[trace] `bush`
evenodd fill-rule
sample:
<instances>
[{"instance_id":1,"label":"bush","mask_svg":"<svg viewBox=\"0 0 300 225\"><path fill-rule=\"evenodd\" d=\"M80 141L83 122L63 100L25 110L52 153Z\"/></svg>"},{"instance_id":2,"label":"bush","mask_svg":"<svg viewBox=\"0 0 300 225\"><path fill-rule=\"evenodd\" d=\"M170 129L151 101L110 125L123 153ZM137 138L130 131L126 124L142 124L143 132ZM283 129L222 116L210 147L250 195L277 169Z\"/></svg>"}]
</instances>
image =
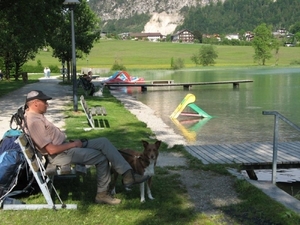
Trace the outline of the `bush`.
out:
<instances>
[{"instance_id":1,"label":"bush","mask_svg":"<svg viewBox=\"0 0 300 225\"><path fill-rule=\"evenodd\" d=\"M43 66L40 60L37 60L37 65L35 66L30 65L26 65L26 64L22 66L22 71L32 73L43 73L44 67L46 66ZM57 67L59 66L54 65L50 65L48 66L50 69L52 74L53 73L60 73L60 68Z\"/></svg>"},{"instance_id":2,"label":"bush","mask_svg":"<svg viewBox=\"0 0 300 225\"><path fill-rule=\"evenodd\" d=\"M178 69L184 68L184 60L180 58L177 58L174 62L174 58L172 56L171 61L171 68L175 70Z\"/></svg>"},{"instance_id":3,"label":"bush","mask_svg":"<svg viewBox=\"0 0 300 225\"><path fill-rule=\"evenodd\" d=\"M200 49L198 54L193 54L191 58L191 59L196 65L200 64L204 66L213 65L215 64L215 60L218 56L216 51L212 45L203 45Z\"/></svg>"},{"instance_id":4,"label":"bush","mask_svg":"<svg viewBox=\"0 0 300 225\"><path fill-rule=\"evenodd\" d=\"M121 64L116 60L111 69L111 71L124 70L126 70L126 67L122 64Z\"/></svg>"}]
</instances>

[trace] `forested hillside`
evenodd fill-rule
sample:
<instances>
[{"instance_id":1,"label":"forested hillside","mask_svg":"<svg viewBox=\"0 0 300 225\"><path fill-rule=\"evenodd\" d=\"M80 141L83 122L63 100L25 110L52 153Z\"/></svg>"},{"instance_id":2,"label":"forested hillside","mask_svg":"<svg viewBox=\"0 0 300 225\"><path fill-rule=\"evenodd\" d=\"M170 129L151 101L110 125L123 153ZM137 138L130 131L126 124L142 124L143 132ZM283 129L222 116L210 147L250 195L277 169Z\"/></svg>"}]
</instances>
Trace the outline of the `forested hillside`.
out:
<instances>
[{"instance_id":1,"label":"forested hillside","mask_svg":"<svg viewBox=\"0 0 300 225\"><path fill-rule=\"evenodd\" d=\"M91 7L103 21L102 30L112 33L131 32L142 32L146 24L155 13L160 13L164 12L171 17L176 15L182 17L181 22L177 24L176 30L180 30L184 28L193 31L198 31L202 33L210 34L217 33L222 34L235 33L243 31L252 31L257 26L262 23L272 25L274 30L281 28L289 29L290 26L300 21L300 0L221 0L217 1L199 0L192 0L180 1L180 4L173 4L172 0L164 1L156 1L152 0L148 1L130 0L125 1L121 0L90 0Z\"/></svg>"},{"instance_id":2,"label":"forested hillside","mask_svg":"<svg viewBox=\"0 0 300 225\"><path fill-rule=\"evenodd\" d=\"M247 31L252 31L257 26L262 23L265 23L273 26L273 30L276 30L280 28L284 28L288 29L293 24L300 21L300 0L276 0L278 1L270 0L226 0L224 4L218 3L213 5L209 5L201 8L197 7L192 7L185 15L184 23L177 29L186 28L193 31L197 30L201 32L210 34L214 33L225 34L238 32L242 30Z\"/></svg>"}]
</instances>

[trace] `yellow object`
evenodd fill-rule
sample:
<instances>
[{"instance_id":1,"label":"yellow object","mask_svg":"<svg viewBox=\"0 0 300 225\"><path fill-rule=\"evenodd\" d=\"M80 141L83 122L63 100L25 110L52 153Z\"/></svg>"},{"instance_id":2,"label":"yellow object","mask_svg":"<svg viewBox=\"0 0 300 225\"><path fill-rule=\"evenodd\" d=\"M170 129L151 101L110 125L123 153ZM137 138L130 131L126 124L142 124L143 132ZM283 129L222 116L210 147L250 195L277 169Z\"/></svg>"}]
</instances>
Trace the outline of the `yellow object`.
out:
<instances>
[{"instance_id":1,"label":"yellow object","mask_svg":"<svg viewBox=\"0 0 300 225\"><path fill-rule=\"evenodd\" d=\"M190 143L192 143L196 141L197 133L195 131L191 131L187 129L175 118L171 118L171 119L176 126L178 127L182 134L187 140Z\"/></svg>"},{"instance_id":2,"label":"yellow object","mask_svg":"<svg viewBox=\"0 0 300 225\"><path fill-rule=\"evenodd\" d=\"M170 118L177 118L180 114L185 108L189 104L194 102L196 98L193 94L187 94L186 96L177 107L171 115Z\"/></svg>"}]
</instances>

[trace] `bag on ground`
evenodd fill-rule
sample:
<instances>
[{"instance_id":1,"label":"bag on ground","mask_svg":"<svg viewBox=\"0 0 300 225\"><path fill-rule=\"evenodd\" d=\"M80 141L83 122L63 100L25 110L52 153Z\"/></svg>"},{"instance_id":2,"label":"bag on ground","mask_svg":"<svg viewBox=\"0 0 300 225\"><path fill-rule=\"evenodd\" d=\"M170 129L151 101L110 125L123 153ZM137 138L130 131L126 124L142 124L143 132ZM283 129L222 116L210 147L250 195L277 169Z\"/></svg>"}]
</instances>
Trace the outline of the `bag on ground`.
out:
<instances>
[{"instance_id":1,"label":"bag on ground","mask_svg":"<svg viewBox=\"0 0 300 225\"><path fill-rule=\"evenodd\" d=\"M21 131L11 129L4 134L2 139L0 142L0 202L4 202L5 198L23 193L27 193L32 191L30 187L34 181L32 173L30 171L24 155L18 143L14 143L21 133Z\"/></svg>"}]
</instances>

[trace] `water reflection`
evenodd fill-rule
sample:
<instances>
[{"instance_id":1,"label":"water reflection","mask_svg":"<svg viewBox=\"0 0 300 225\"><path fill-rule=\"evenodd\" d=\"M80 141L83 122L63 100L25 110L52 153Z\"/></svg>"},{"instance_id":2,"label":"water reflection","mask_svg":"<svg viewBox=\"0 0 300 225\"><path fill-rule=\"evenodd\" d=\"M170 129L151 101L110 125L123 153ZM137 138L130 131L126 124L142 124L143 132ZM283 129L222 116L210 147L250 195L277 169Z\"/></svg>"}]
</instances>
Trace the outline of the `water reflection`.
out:
<instances>
[{"instance_id":1,"label":"water reflection","mask_svg":"<svg viewBox=\"0 0 300 225\"><path fill-rule=\"evenodd\" d=\"M171 121L175 124L179 131L180 131L181 135L185 137L188 143L192 143L192 144L196 142L197 134L200 130L211 118L212 117L207 117L209 118L188 119L184 120L179 120L175 118L171 118Z\"/></svg>"}]
</instances>

